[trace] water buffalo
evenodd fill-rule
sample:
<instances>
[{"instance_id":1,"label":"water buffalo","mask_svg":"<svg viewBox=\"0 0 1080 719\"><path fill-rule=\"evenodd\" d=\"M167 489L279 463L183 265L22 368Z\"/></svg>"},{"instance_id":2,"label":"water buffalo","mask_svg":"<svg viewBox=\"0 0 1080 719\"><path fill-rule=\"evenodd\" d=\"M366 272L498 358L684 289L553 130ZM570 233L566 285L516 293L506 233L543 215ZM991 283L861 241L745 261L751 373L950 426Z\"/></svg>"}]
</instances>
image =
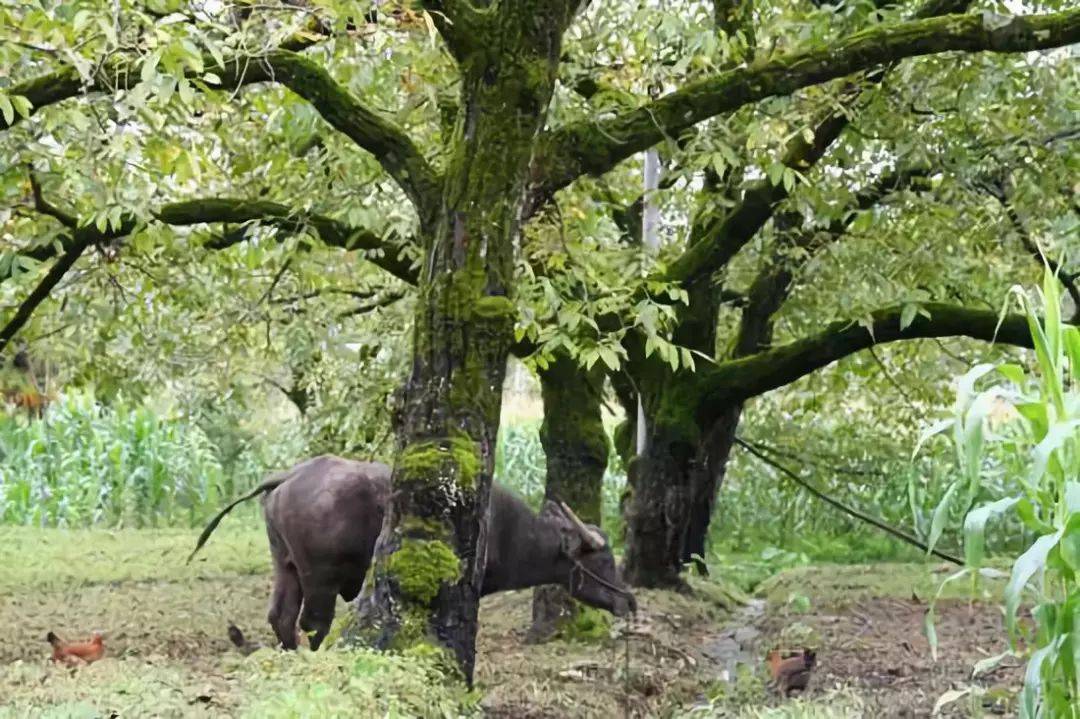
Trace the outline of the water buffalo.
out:
<instances>
[{"instance_id":1,"label":"water buffalo","mask_svg":"<svg viewBox=\"0 0 1080 719\"><path fill-rule=\"evenodd\" d=\"M317 649L332 624L337 594L349 602L359 594L381 527L390 491L391 468L382 463L353 461L327 454L303 461L287 471L273 475L247 495L229 504L206 526L191 556L196 554L225 515L238 504L261 494L273 562L274 584L268 619L283 647L295 650L297 617L302 630L309 633L311 649ZM583 523L566 505L548 501L539 516L507 490L495 484L491 496L491 519L482 594L549 584L565 584L575 599L621 616L636 609L635 599L622 583L605 536L596 526Z\"/></svg>"}]
</instances>

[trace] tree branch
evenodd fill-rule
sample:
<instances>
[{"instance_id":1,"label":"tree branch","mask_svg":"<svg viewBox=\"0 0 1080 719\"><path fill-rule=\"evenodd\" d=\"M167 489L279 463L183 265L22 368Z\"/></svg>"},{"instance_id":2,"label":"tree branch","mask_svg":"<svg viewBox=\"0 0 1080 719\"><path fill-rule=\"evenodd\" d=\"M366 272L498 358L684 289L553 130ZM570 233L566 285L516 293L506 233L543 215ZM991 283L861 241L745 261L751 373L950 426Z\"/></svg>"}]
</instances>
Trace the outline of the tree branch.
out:
<instances>
[{"instance_id":1,"label":"tree branch","mask_svg":"<svg viewBox=\"0 0 1080 719\"><path fill-rule=\"evenodd\" d=\"M277 51L267 55L257 68L237 63L228 77L223 76L223 86L230 87L253 81L248 79L251 73L264 73L263 80L280 82L312 104L326 122L372 154L387 172L409 196L425 225L433 219L441 194L441 181L434 170L402 128L369 108L333 79L325 68L308 58L291 51Z\"/></svg>"},{"instance_id":2,"label":"tree branch","mask_svg":"<svg viewBox=\"0 0 1080 719\"><path fill-rule=\"evenodd\" d=\"M691 233L700 235L668 268L664 275L665 279L689 284L708 276L726 265L745 244L750 241L772 216L774 205L787 195L782 186L774 186L767 180L762 180L746 192L742 203L729 215L693 229ZM851 210L864 210L876 204L887 194L907 187L928 175L929 169L922 167L909 167L885 174L855 195ZM845 220L836 220L824 231L837 236L844 231L851 218ZM828 130L822 131L824 126L831 128L839 116L833 114L820 127L814 138L831 134ZM804 158L815 154L799 154ZM793 217L788 224L795 224Z\"/></svg>"},{"instance_id":3,"label":"tree branch","mask_svg":"<svg viewBox=\"0 0 1080 719\"><path fill-rule=\"evenodd\" d=\"M137 60L119 58L101 64L92 76L84 80L73 66L68 66L13 85L5 91L10 95L22 95L31 102L30 116L40 109L83 94L110 92L120 89L128 89L139 80L142 64ZM315 44L323 38L311 32L299 32L283 42L278 49L299 52ZM261 54L253 54L229 60L226 64L249 63L257 61ZM6 130L25 119L17 113L10 123L0 116L0 131ZM202 57L204 68L219 67L213 56L207 54Z\"/></svg>"},{"instance_id":4,"label":"tree branch","mask_svg":"<svg viewBox=\"0 0 1080 719\"><path fill-rule=\"evenodd\" d=\"M288 232L301 232L312 230L325 245L350 250L364 250L366 259L407 283L416 284L417 274L404 250L406 243L387 240L364 228L357 228L319 214L305 215L275 202L224 198L207 198L163 204L153 215L161 223L176 226L187 226L199 224L262 222ZM95 244L129 234L138 226L138 220L128 213L122 217L120 228L101 232L94 227L78 227L73 216L47 203L43 206L36 180L32 181L38 211L61 219L66 226L78 228L59 241L59 252L65 252L83 240ZM218 240L205 244L208 249L216 250L225 249L246 240L244 231L229 232ZM58 254L56 242L19 253L42 262Z\"/></svg>"},{"instance_id":5,"label":"tree branch","mask_svg":"<svg viewBox=\"0 0 1080 719\"><path fill-rule=\"evenodd\" d=\"M917 315L906 328L901 329L902 306L872 312L868 327L849 320L834 322L819 334L743 358L730 360L699 371L701 381L700 402L697 413L702 426L709 426L716 413L733 402L748 399L785 385L851 354L878 344L910 339L959 336L1031 348L1030 332L1026 317L1009 315L1000 320L994 312L938 303L927 303L922 306L931 316Z\"/></svg>"},{"instance_id":6,"label":"tree branch","mask_svg":"<svg viewBox=\"0 0 1080 719\"><path fill-rule=\"evenodd\" d=\"M72 241L34 289L18 307L15 313L0 331L0 353L4 350L12 339L25 325L29 321L37 307L47 299L52 291L88 247L93 244L92 234L84 233Z\"/></svg>"},{"instance_id":7,"label":"tree branch","mask_svg":"<svg viewBox=\"0 0 1080 719\"><path fill-rule=\"evenodd\" d=\"M467 53L470 43L484 36L484 14L474 6L470 0L423 0L422 5L428 12L437 30L454 56L459 59Z\"/></svg>"},{"instance_id":8,"label":"tree branch","mask_svg":"<svg viewBox=\"0 0 1080 719\"><path fill-rule=\"evenodd\" d=\"M803 87L818 84L901 59L951 51L978 52L1020 52L1058 47L1080 41L1080 9L1060 13L999 19L989 15L954 15L882 25L857 33L830 46L791 52L769 60L719 74L715 77L692 83L638 109L596 122L575 123L548 133L539 149L536 168L538 194L551 194L583 174L601 175L630 156L707 119L768 97L789 94Z\"/></svg>"},{"instance_id":9,"label":"tree branch","mask_svg":"<svg viewBox=\"0 0 1080 719\"><path fill-rule=\"evenodd\" d=\"M429 222L439 201L441 182L437 174L402 128L369 108L333 79L324 67L292 50L279 49L258 55L245 55L228 59L222 69L211 56L204 57L204 65L219 71L220 83L205 83L213 89L230 89L261 82L279 82L312 104L326 122L372 154L407 194L416 207L422 222ZM131 87L139 82L142 63L138 61L120 60L104 64L86 84L73 68L68 67L18 84L8 89L8 95L24 95L32 104L31 112L85 93L110 92ZM299 38L288 47L300 49L314 41ZM0 117L0 132L22 120L17 115L10 124Z\"/></svg>"},{"instance_id":10,"label":"tree branch","mask_svg":"<svg viewBox=\"0 0 1080 719\"><path fill-rule=\"evenodd\" d=\"M165 204L155 212L155 218L165 224L180 226L219 223L237 223L260 221L289 232L313 230L324 244L348 250L367 250L366 259L407 283L416 284L417 275L404 251L403 244L385 240L369 230L354 227L318 214L305 215L275 202L219 198L209 198ZM245 240L244 234L236 231L206 245L210 249L217 250L226 248Z\"/></svg>"},{"instance_id":11,"label":"tree branch","mask_svg":"<svg viewBox=\"0 0 1080 719\"><path fill-rule=\"evenodd\" d=\"M404 298L408 294L406 290L402 288L397 288L379 293L367 302L361 303L351 309L340 312L337 316L338 320L370 313L376 309L389 306Z\"/></svg>"},{"instance_id":12,"label":"tree branch","mask_svg":"<svg viewBox=\"0 0 1080 719\"><path fill-rule=\"evenodd\" d=\"M1080 290L1075 281L1075 277L1066 273L1060 263L1043 253L1037 242L1031 235L1008 194L1004 179L991 180L985 187L990 195L994 197L1002 208L1025 250L1040 264L1046 264L1058 279L1073 301L1075 310L1070 322L1074 324L1080 321Z\"/></svg>"}]
</instances>

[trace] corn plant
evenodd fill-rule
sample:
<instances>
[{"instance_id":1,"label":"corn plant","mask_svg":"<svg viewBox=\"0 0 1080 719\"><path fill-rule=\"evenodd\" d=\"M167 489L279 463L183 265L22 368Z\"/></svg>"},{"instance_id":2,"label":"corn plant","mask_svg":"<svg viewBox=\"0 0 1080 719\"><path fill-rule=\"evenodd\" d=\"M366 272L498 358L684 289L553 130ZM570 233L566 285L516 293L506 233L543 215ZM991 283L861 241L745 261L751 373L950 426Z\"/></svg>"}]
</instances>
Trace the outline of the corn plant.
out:
<instances>
[{"instance_id":1,"label":"corn plant","mask_svg":"<svg viewBox=\"0 0 1080 719\"><path fill-rule=\"evenodd\" d=\"M161 418L146 406L130 406L121 401L106 408L89 393L72 391L53 404L40 422L13 415L0 415L0 523L79 527L97 526L120 527L195 526L217 510L223 501L259 481L266 468L248 458L242 473L225 474L207 435L191 422Z\"/></svg>"},{"instance_id":2,"label":"corn plant","mask_svg":"<svg viewBox=\"0 0 1080 719\"><path fill-rule=\"evenodd\" d=\"M1033 376L1016 363L996 366L999 383L977 392L976 384L996 368L981 364L960 379L952 417L930 427L924 437L951 430L959 472L933 515L929 544L936 542L949 516L958 508L964 513L964 568L947 578L942 585L967 577L975 587L979 579L996 573L986 565L985 532L990 519L1014 517L1034 538L1014 562L1004 593L1005 615L1012 653L1017 653L1023 637L1029 657L1019 707L1022 718L1080 718L1080 510L1080 330L1062 323L1057 278L1047 269L1040 295L1044 317L1038 318L1031 296L1015 287L1012 293L1028 320L1038 372ZM981 503L976 502L987 476L997 479L1005 475L1006 495ZM1022 632L1017 620L1018 610L1027 601L1033 606L1034 632ZM926 620L927 637L936 653L932 605ZM985 661L976 669L985 670L1006 655Z\"/></svg>"}]
</instances>

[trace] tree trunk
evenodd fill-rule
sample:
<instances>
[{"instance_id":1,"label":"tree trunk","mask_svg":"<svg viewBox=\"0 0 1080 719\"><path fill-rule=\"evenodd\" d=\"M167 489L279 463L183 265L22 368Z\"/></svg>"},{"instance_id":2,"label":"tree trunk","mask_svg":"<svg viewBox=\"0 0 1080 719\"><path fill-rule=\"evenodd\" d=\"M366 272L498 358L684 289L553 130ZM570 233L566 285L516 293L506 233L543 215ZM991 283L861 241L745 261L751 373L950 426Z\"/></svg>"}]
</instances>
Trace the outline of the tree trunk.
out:
<instances>
[{"instance_id":1,"label":"tree trunk","mask_svg":"<svg viewBox=\"0 0 1080 719\"><path fill-rule=\"evenodd\" d=\"M722 485L742 412L743 403L736 403L727 408L700 442L694 466L693 493L687 530L682 553L682 564L691 563L701 575L708 575L707 565L704 561L709 527L713 513L716 495Z\"/></svg>"},{"instance_id":2,"label":"tree trunk","mask_svg":"<svg viewBox=\"0 0 1080 719\"><path fill-rule=\"evenodd\" d=\"M693 490L693 465L700 433L688 408L693 407L694 384L692 372L671 375L655 392L647 390L643 393L648 424L645 451L630 462L629 473L630 496L626 512L627 531L625 577L633 586L682 589L686 586L679 577L681 556Z\"/></svg>"},{"instance_id":3,"label":"tree trunk","mask_svg":"<svg viewBox=\"0 0 1080 719\"><path fill-rule=\"evenodd\" d=\"M571 357L559 356L540 374L544 413L540 436L546 459L545 498L566 502L577 515L587 522L601 526L603 481L610 450L601 415L603 373L598 364L590 371L580 367ZM527 638L532 642L546 641L576 618L579 608L565 587L553 585L534 589L531 626Z\"/></svg>"},{"instance_id":4,"label":"tree trunk","mask_svg":"<svg viewBox=\"0 0 1080 719\"><path fill-rule=\"evenodd\" d=\"M555 81L561 36L572 12L560 3L520 2L477 11L466 4L453 29L461 75L462 98L448 158L440 207L424 232L425 256L419 279L412 366L394 428L398 447L393 476L394 492L377 545L371 576L366 583L363 624L374 631L374 643L381 648L409 649L422 644L451 652L447 666L457 666L471 684L475 655L478 602L485 562L488 507L505 365L512 339L515 306L511 300L513 261L535 137L543 123Z\"/></svg>"}]
</instances>

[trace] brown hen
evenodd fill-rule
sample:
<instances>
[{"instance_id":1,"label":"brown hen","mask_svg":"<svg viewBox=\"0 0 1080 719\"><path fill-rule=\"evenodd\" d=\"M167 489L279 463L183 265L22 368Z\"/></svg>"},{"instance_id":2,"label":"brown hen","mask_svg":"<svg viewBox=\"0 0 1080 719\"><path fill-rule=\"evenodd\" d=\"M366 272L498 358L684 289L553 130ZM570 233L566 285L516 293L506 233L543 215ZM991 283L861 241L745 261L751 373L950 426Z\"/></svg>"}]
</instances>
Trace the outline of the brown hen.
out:
<instances>
[{"instance_id":1,"label":"brown hen","mask_svg":"<svg viewBox=\"0 0 1080 719\"><path fill-rule=\"evenodd\" d=\"M786 658L782 658L780 651L774 649L767 654L766 659L768 663L774 686L786 696L796 691L804 691L808 684L811 672L816 663L816 654L814 650L805 649L793 656Z\"/></svg>"},{"instance_id":2,"label":"brown hen","mask_svg":"<svg viewBox=\"0 0 1080 719\"><path fill-rule=\"evenodd\" d=\"M47 640L53 648L52 661L73 666L92 663L102 658L104 654L103 635L98 632L94 632L90 640L82 642L64 642L51 630L47 635Z\"/></svg>"}]
</instances>

